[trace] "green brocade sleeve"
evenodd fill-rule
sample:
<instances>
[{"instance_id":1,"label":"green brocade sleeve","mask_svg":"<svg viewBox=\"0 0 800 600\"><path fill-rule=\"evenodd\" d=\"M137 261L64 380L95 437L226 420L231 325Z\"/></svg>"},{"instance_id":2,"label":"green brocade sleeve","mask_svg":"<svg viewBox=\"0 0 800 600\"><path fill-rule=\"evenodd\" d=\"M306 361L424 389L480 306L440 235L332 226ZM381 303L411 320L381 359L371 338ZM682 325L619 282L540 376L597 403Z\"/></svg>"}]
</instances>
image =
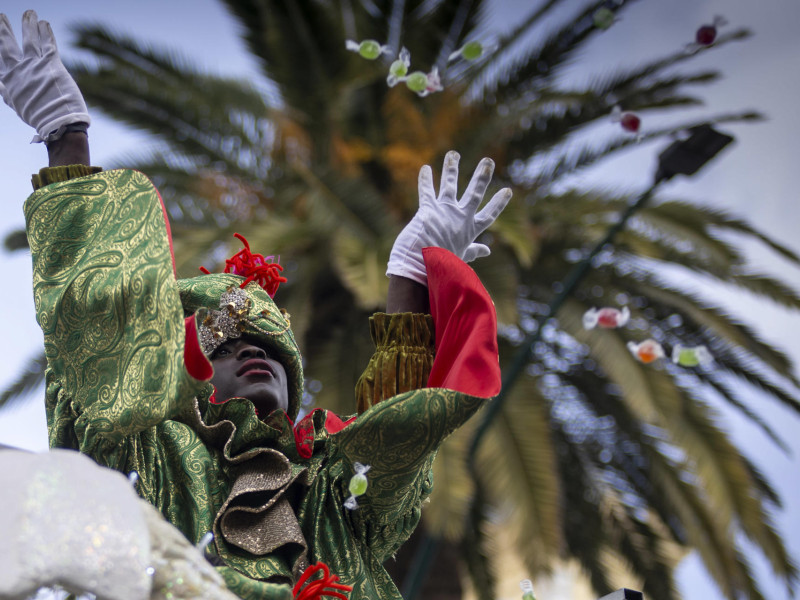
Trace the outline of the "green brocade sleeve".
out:
<instances>
[{"instance_id":1,"label":"green brocade sleeve","mask_svg":"<svg viewBox=\"0 0 800 600\"><path fill-rule=\"evenodd\" d=\"M25 203L26 228L33 258L33 285L37 319L43 331L48 364L47 387L47 407L51 446L73 447L98 458L112 451L124 437L144 430L189 409L191 400L205 384L192 378L185 369L183 355L185 336L183 313L175 281L168 226L159 194L143 173L127 170L115 170L52 183L33 193Z\"/></svg>"},{"instance_id":2,"label":"green brocade sleeve","mask_svg":"<svg viewBox=\"0 0 800 600\"><path fill-rule=\"evenodd\" d=\"M332 437L334 454L344 459L343 482L346 486L354 471L353 466L356 461L371 467L367 475L369 483L366 494L358 499L359 509L347 513L348 519L379 562L390 557L414 529L420 518L422 503L432 489L431 467L440 444L482 406L484 399L441 388L425 388L433 359L433 325L430 315L404 314L377 314L371 320L371 327L377 350L357 387L359 406L369 407L350 425Z\"/></svg>"}]
</instances>

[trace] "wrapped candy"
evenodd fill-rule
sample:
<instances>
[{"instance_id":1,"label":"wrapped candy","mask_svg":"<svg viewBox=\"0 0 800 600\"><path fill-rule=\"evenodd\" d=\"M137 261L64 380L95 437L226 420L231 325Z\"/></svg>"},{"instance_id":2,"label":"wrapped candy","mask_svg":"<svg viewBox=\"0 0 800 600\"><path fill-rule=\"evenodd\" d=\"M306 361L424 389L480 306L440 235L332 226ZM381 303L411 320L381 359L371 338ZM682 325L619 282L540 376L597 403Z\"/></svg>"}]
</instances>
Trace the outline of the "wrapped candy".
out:
<instances>
[{"instance_id":1,"label":"wrapped candy","mask_svg":"<svg viewBox=\"0 0 800 600\"><path fill-rule=\"evenodd\" d=\"M214 539L214 535L211 531L207 531L203 536L196 545L196 547L201 554L205 552L205 550Z\"/></svg>"},{"instance_id":2,"label":"wrapped candy","mask_svg":"<svg viewBox=\"0 0 800 600\"><path fill-rule=\"evenodd\" d=\"M520 587L523 592L522 600L536 600L531 580L525 579L520 582Z\"/></svg>"},{"instance_id":3,"label":"wrapped candy","mask_svg":"<svg viewBox=\"0 0 800 600\"><path fill-rule=\"evenodd\" d=\"M717 40L718 28L728 23L722 16L715 16L713 22L710 24L704 24L697 29L694 42L687 45L687 51L692 53L697 51L702 48L711 46Z\"/></svg>"},{"instance_id":4,"label":"wrapped candy","mask_svg":"<svg viewBox=\"0 0 800 600\"><path fill-rule=\"evenodd\" d=\"M345 508L352 510L358 508L356 498L362 495L366 492L368 485L366 474L371 467L357 462L354 465L355 474L351 477L348 488L350 495L344 503Z\"/></svg>"},{"instance_id":5,"label":"wrapped candy","mask_svg":"<svg viewBox=\"0 0 800 600\"><path fill-rule=\"evenodd\" d=\"M495 47L495 45L486 45L478 41L471 41L466 43L460 48L450 54L448 58L448 62L461 58L471 61L476 60L485 54L491 52Z\"/></svg>"},{"instance_id":6,"label":"wrapped candy","mask_svg":"<svg viewBox=\"0 0 800 600\"><path fill-rule=\"evenodd\" d=\"M394 87L398 82L405 81L410 65L410 53L404 46L401 50L397 59L393 61L389 68L389 74L387 77L387 83L389 87Z\"/></svg>"},{"instance_id":7,"label":"wrapped candy","mask_svg":"<svg viewBox=\"0 0 800 600\"><path fill-rule=\"evenodd\" d=\"M424 97L434 92L442 91L443 89L437 67L434 67L430 73L426 74L421 71L416 71L407 76L405 80L407 87L412 91L416 92L420 97Z\"/></svg>"},{"instance_id":8,"label":"wrapped candy","mask_svg":"<svg viewBox=\"0 0 800 600\"><path fill-rule=\"evenodd\" d=\"M623 130L637 135L637 139L641 138L640 128L641 124L641 119L635 113L627 111L623 112L619 106L614 106L611 116L612 122L619 122Z\"/></svg>"},{"instance_id":9,"label":"wrapped candy","mask_svg":"<svg viewBox=\"0 0 800 600\"><path fill-rule=\"evenodd\" d=\"M379 44L377 41L369 39L359 43L352 40L346 40L346 49L358 53L364 58L370 60L375 60L384 54L390 54L391 52L389 46Z\"/></svg>"},{"instance_id":10,"label":"wrapped candy","mask_svg":"<svg viewBox=\"0 0 800 600\"><path fill-rule=\"evenodd\" d=\"M595 326L608 329L622 327L628 322L630 315L629 309L625 307L621 310L608 307L599 309L591 308L583 315L583 325L585 329L589 330L594 328Z\"/></svg>"},{"instance_id":11,"label":"wrapped candy","mask_svg":"<svg viewBox=\"0 0 800 600\"><path fill-rule=\"evenodd\" d=\"M647 364L665 356L662 345L652 339L648 339L638 344L632 341L628 342L627 346L633 355L641 362Z\"/></svg>"},{"instance_id":12,"label":"wrapped candy","mask_svg":"<svg viewBox=\"0 0 800 600\"><path fill-rule=\"evenodd\" d=\"M604 7L600 7L593 14L593 24L599 29L605 30L610 28L617 19L615 13L609 9Z\"/></svg>"},{"instance_id":13,"label":"wrapped candy","mask_svg":"<svg viewBox=\"0 0 800 600\"><path fill-rule=\"evenodd\" d=\"M704 366L711 362L712 357L706 346L702 345L691 347L684 346L680 344L676 344L672 353L672 361L676 364L688 367L692 367L700 365Z\"/></svg>"}]
</instances>

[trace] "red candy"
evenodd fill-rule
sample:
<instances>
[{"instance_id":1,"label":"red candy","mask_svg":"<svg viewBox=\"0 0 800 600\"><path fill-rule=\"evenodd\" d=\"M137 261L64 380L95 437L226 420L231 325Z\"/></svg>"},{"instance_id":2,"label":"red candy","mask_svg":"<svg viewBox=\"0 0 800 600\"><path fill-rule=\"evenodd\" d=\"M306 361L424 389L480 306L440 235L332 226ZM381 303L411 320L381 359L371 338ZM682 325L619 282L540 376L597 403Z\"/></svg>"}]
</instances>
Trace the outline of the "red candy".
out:
<instances>
[{"instance_id":1,"label":"red candy","mask_svg":"<svg viewBox=\"0 0 800 600\"><path fill-rule=\"evenodd\" d=\"M703 46L708 46L712 44L715 40L717 35L717 30L716 26L712 25L703 25L697 30L696 35L696 42Z\"/></svg>"},{"instance_id":2,"label":"red candy","mask_svg":"<svg viewBox=\"0 0 800 600\"><path fill-rule=\"evenodd\" d=\"M620 119L620 123L623 129L632 133L638 133L640 127L641 121L639 117L633 113L627 112L621 115Z\"/></svg>"}]
</instances>

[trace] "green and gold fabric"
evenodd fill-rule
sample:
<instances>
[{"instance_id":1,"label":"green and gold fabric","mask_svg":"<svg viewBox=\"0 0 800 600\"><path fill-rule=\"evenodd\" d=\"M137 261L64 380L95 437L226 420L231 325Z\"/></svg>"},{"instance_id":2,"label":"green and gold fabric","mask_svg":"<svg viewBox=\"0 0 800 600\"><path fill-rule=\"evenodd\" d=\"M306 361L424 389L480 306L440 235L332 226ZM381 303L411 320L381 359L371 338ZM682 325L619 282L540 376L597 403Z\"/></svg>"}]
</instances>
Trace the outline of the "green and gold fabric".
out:
<instances>
[{"instance_id":1,"label":"green and gold fabric","mask_svg":"<svg viewBox=\"0 0 800 600\"><path fill-rule=\"evenodd\" d=\"M195 543L209 530L216 534L210 550L226 565L219 569L231 590L244 599L289 599L293 583L306 566L322 560L352 589L351 599L397 599L401 597L382 565L408 537L419 521L422 502L432 490L431 465L440 442L479 408L482 398L443 388L420 389L432 368L434 344L431 317L426 315L376 315L370 324L378 348L358 386L360 403L366 410L356 418L342 419L326 410L316 410L295 426L293 422L302 392L302 363L287 320L258 285L250 283L243 290L249 300L243 326L277 348L290 376L290 414L277 410L261 421L249 400L238 398L218 405L211 402L210 370L199 354L198 326L204 309L217 309L221 295L244 280L236 275L208 275L176 282L168 227L158 192L143 174L131 170L73 171L44 170L33 179L41 186L24 204L33 264L33 287L38 321L44 333L47 360L46 403L50 446L82 451L106 467L139 474L138 492ZM353 512L343 507L356 461L370 465L368 489Z\"/></svg>"}]
</instances>

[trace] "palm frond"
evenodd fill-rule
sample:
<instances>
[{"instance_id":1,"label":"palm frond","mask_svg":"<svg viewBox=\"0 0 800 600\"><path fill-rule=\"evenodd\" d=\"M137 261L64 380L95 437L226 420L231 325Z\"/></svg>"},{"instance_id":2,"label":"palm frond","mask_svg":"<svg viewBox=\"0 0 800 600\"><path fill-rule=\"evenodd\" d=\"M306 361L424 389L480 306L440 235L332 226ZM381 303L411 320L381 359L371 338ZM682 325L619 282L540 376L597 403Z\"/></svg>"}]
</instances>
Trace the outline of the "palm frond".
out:
<instances>
[{"instance_id":1,"label":"palm frond","mask_svg":"<svg viewBox=\"0 0 800 600\"><path fill-rule=\"evenodd\" d=\"M0 394L0 410L6 410L17 405L32 391L43 383L45 379L45 369L47 365L47 361L44 351L30 360L14 382Z\"/></svg>"},{"instance_id":2,"label":"palm frond","mask_svg":"<svg viewBox=\"0 0 800 600\"><path fill-rule=\"evenodd\" d=\"M26 231L22 230L16 230L7 234L3 241L4 248L9 252L14 252L20 250L24 250L29 248Z\"/></svg>"}]
</instances>

